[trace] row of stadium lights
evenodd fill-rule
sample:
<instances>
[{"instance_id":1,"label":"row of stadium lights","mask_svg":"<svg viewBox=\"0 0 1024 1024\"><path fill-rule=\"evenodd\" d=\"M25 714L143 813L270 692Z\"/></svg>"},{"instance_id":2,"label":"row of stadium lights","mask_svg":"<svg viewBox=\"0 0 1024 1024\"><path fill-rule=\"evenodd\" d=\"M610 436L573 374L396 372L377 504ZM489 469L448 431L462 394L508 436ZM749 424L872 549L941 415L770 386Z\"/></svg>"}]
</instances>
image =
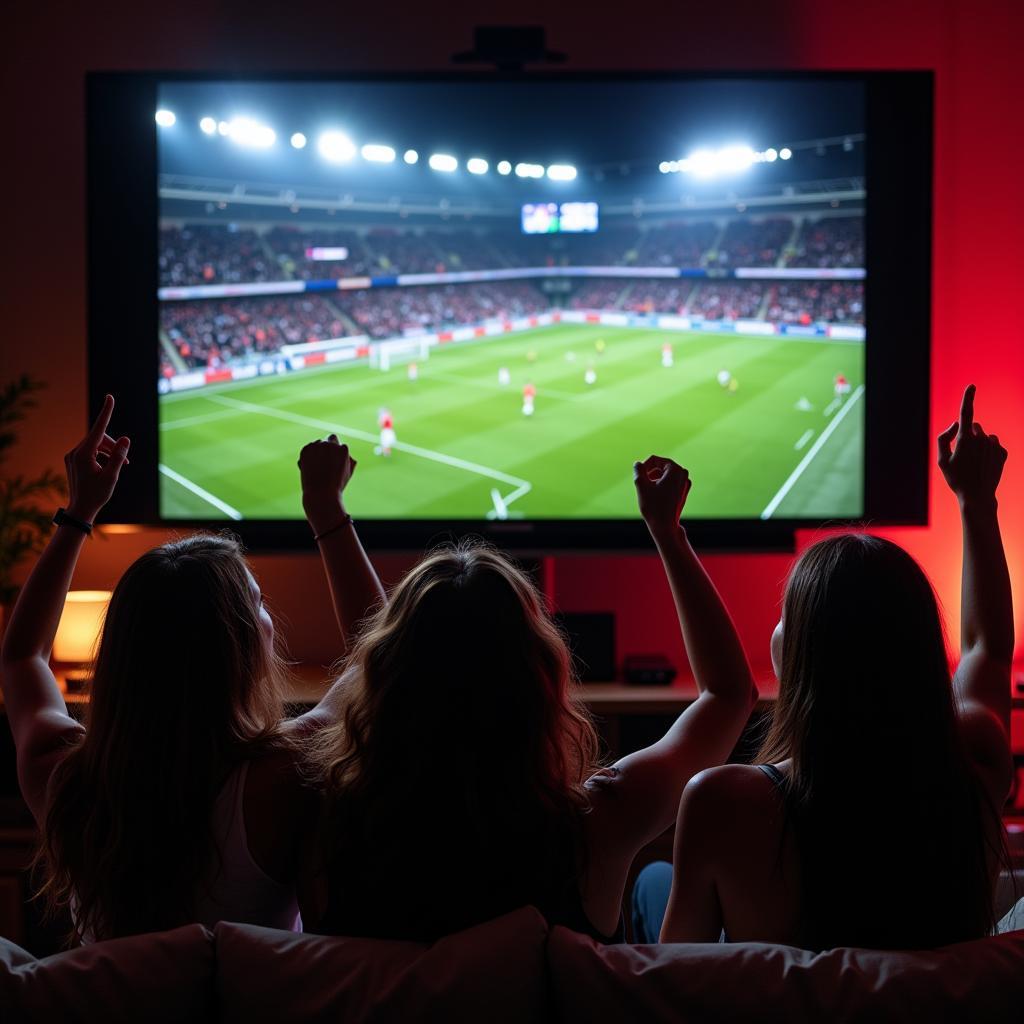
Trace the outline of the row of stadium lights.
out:
<instances>
[{"instance_id":1,"label":"row of stadium lights","mask_svg":"<svg viewBox=\"0 0 1024 1024\"><path fill-rule=\"evenodd\" d=\"M716 150L702 149L681 160L663 161L659 164L660 173L688 173L700 178L742 172L756 163L773 163L778 159L789 160L793 153L787 146L778 150L771 148L758 152L747 146L733 145ZM322 133L317 140L317 148L322 157L332 163L348 163L359 153L367 162L392 163L397 159L396 149L385 144L366 144L357 150L355 143L341 131L331 130ZM205 134L226 136L241 145L257 148L268 148L276 142L276 134L273 129L250 118L238 117L230 121L218 121L208 115L200 120L199 127ZM504 159L495 166L498 174L537 179L545 177L555 181L573 181L577 176L577 168L568 164L543 165L525 162L514 164ZM458 170L459 162L454 155L439 153L428 157L428 165L435 171L450 173ZM475 157L466 160L466 171L476 175L486 174L491 167L486 159ZM178 121L172 110L161 109L156 112L156 123L162 127L171 127ZM296 149L304 149L309 141L305 134L298 132L291 134L290 143ZM417 150L408 149L403 154L404 163L412 165L420 161Z\"/></svg>"},{"instance_id":2,"label":"row of stadium lights","mask_svg":"<svg viewBox=\"0 0 1024 1024\"><path fill-rule=\"evenodd\" d=\"M358 154L366 161L376 163L393 163L397 158L396 149L385 144L366 144L358 149L353 141L341 131L329 130L321 133L317 140L317 150L325 160L334 163L348 163ZM257 148L268 148L276 142L276 133L269 127L249 118L239 117L229 121L218 121L211 117L203 117L199 123L200 129L208 136L219 135L224 136L241 145ZM577 176L577 168L568 164L552 164L546 168L539 164L522 162L515 164L504 160L497 163L495 168L500 175L508 175L512 173L521 178L548 178L555 181L573 181ZM427 163L435 171L450 173L458 169L460 163L454 155L438 153L429 156ZM470 174L481 175L487 173L490 168L488 161L477 156L466 160L466 169ZM178 121L173 111L162 109L156 112L156 121L159 126L169 128ZM305 134L298 132L291 134L290 143L296 149L304 149L309 141ZM406 164L417 164L420 158L417 150L409 149L404 152L402 158Z\"/></svg>"},{"instance_id":3,"label":"row of stadium lights","mask_svg":"<svg viewBox=\"0 0 1024 1024\"><path fill-rule=\"evenodd\" d=\"M746 170L756 163L773 163L777 160L789 160L793 155L791 149L784 147L779 150L771 148L758 152L747 146L735 145L724 147L718 150L702 149L696 151L685 159L661 162L659 166L660 173L690 173L697 177L710 177L722 174L738 173Z\"/></svg>"}]
</instances>

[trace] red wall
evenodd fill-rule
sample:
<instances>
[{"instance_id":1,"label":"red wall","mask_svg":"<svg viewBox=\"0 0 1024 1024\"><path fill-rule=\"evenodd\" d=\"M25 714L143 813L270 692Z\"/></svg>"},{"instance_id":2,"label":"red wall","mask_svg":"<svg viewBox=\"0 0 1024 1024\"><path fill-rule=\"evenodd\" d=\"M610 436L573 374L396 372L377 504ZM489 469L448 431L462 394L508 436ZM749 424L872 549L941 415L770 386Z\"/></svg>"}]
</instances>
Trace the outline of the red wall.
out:
<instances>
[{"instance_id":1,"label":"red wall","mask_svg":"<svg viewBox=\"0 0 1024 1024\"><path fill-rule=\"evenodd\" d=\"M7 199L0 240L4 331L0 345L0 381L24 369L51 384L12 468L55 465L82 430L85 418L83 76L87 69L368 69L442 68L451 52L468 47L473 23L544 23L552 46L569 53L576 68L903 68L934 68L937 79L933 433L952 419L963 384L977 382L979 417L1012 451L1002 491L1002 515L1017 597L1018 636L1024 631L1024 414L1020 411L1024 360L1024 318L1017 320L1024 245L1024 210L1017 186L1024 160L1018 64L1024 5L1010 0L866 0L858 5L806 0L699 5L638 2L623 9L579 3L389 3L378 17L371 5L241 2L156 4L98 2L20 5L2 70L3 196ZM557 602L566 610L614 610L619 614L619 652L660 650L684 660L668 595L653 558L567 557L556 561ZM317 562L311 555L256 559L264 587L285 620L294 655L307 660L331 659L333 635ZM767 667L767 644L789 559L777 556L719 556L708 560L757 665ZM919 558L932 576L950 617L958 612L959 537L954 504L938 487L932 497L932 525L926 529L885 531ZM151 531L91 542L75 583L80 586L110 585L127 562L162 535ZM384 574L393 578L404 563L394 558L381 560Z\"/></svg>"}]
</instances>

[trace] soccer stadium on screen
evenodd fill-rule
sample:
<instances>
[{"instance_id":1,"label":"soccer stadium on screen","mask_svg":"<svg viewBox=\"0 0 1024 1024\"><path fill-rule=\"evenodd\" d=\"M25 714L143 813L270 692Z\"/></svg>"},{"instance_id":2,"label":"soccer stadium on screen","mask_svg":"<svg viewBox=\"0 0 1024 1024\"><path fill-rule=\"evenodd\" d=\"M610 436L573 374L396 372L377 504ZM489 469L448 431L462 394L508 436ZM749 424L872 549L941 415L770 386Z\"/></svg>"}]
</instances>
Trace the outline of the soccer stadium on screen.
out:
<instances>
[{"instance_id":1,"label":"soccer stadium on screen","mask_svg":"<svg viewBox=\"0 0 1024 1024\"><path fill-rule=\"evenodd\" d=\"M686 513L699 518L852 518L862 513L865 309L863 103L857 83L727 82L600 83L167 83L159 92L159 350L161 513L168 518L286 519L300 516L295 459L304 442L334 432L360 462L348 502L354 515L390 519L619 519L635 516L632 463L656 452L687 465L695 482Z\"/></svg>"}]
</instances>

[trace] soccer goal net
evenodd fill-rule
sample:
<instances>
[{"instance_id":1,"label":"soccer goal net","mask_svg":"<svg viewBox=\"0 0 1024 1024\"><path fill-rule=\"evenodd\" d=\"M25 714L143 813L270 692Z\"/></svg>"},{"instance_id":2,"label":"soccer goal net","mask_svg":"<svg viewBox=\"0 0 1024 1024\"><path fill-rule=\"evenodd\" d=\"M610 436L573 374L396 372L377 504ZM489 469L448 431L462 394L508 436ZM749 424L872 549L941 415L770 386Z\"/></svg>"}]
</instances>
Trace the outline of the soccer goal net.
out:
<instances>
[{"instance_id":1,"label":"soccer goal net","mask_svg":"<svg viewBox=\"0 0 1024 1024\"><path fill-rule=\"evenodd\" d=\"M370 348L369 359L371 368L387 371L393 366L423 361L429 359L429 345L425 339L411 338L384 341L372 344Z\"/></svg>"}]
</instances>

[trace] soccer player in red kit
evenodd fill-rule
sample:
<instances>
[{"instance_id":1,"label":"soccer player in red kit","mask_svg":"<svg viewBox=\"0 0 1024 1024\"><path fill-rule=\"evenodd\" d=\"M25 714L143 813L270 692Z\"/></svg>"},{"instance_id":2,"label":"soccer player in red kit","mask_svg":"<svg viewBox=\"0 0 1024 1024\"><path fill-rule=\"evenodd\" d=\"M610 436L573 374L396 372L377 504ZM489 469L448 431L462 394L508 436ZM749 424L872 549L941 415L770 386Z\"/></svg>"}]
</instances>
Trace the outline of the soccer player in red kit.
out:
<instances>
[{"instance_id":1,"label":"soccer player in red kit","mask_svg":"<svg viewBox=\"0 0 1024 1024\"><path fill-rule=\"evenodd\" d=\"M522 411L524 416L532 416L534 412L534 401L536 393L536 389L532 382L528 382L523 389L523 402Z\"/></svg>"}]
</instances>

